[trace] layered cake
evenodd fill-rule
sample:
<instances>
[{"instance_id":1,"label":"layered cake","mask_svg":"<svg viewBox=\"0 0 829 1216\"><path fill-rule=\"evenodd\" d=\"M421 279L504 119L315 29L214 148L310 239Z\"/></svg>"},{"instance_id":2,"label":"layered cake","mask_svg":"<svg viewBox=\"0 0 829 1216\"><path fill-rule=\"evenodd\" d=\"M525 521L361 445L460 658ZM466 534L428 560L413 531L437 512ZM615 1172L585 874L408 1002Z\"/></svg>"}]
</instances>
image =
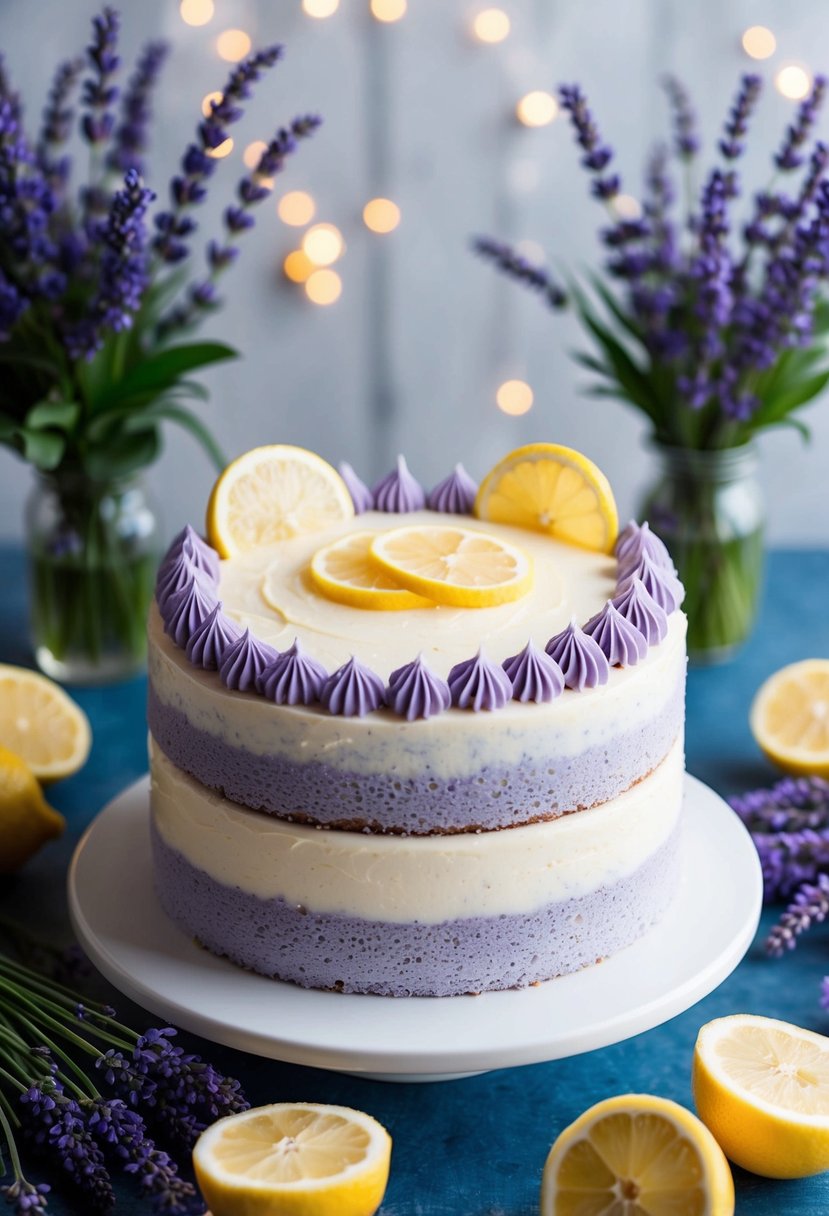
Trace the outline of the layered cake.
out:
<instances>
[{"instance_id":1,"label":"layered cake","mask_svg":"<svg viewBox=\"0 0 829 1216\"><path fill-rule=\"evenodd\" d=\"M174 541L161 568L149 626L149 709L154 867L158 897L169 916L208 949L256 972L309 987L392 996L458 994L529 985L593 964L629 944L663 916L677 884L683 779L685 632L681 588L663 544L646 526L631 524L617 537L610 491L590 462L553 445L537 445L502 461L479 490L460 466L427 496L402 463L371 492L344 466L341 476L319 459L290 448L261 449L213 492L207 542L188 527Z\"/></svg>"}]
</instances>

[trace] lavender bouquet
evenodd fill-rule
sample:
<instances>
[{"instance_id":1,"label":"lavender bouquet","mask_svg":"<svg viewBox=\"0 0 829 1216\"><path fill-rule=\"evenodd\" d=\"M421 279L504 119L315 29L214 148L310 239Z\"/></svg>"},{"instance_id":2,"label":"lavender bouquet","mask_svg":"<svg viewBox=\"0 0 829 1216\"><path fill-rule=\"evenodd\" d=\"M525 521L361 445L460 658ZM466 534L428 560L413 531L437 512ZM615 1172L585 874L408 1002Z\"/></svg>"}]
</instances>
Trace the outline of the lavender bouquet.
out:
<instances>
[{"instance_id":1,"label":"lavender bouquet","mask_svg":"<svg viewBox=\"0 0 829 1216\"><path fill-rule=\"evenodd\" d=\"M3 69L0 75L0 441L36 468L42 483L30 514L33 579L33 629L38 660L53 676L82 678L123 673L143 659L145 619L157 556L154 521L131 478L160 455L164 421L187 428L220 467L224 458L192 404L207 394L191 373L236 355L224 343L181 340L219 307L218 281L238 255L238 238L254 225L254 207L269 195L272 177L320 119L307 115L276 131L254 170L243 177L223 215L223 230L205 244L202 267L194 259L195 215L219 161L213 154L226 140L256 82L282 57L279 45L259 51L236 66L187 147L169 187L169 200L152 211L156 196L143 180L154 89L168 49L157 41L144 47L125 86L120 86L119 15L108 7L96 18L86 55L59 65L35 139L24 133L21 102ZM69 144L73 135L88 146L88 171L74 189Z\"/></svg>"},{"instance_id":2,"label":"lavender bouquet","mask_svg":"<svg viewBox=\"0 0 829 1216\"><path fill-rule=\"evenodd\" d=\"M0 1194L16 1216L48 1211L51 1185L32 1178L47 1176L74 1201L72 1210L91 1214L108 1211L115 1205L112 1174L126 1173L145 1203L141 1210L175 1216L203 1213L206 1208L192 1182L182 1175L171 1153L183 1149L187 1159L200 1132L218 1118L249 1108L238 1081L221 1075L210 1063L176 1045L174 1028L148 1029L142 1035L118 1020L114 1009L86 998L66 982L75 978L58 952L30 939L15 926L4 925L5 934L38 958L37 970L21 961L18 952L0 951Z\"/></svg>"},{"instance_id":3,"label":"lavender bouquet","mask_svg":"<svg viewBox=\"0 0 829 1216\"><path fill-rule=\"evenodd\" d=\"M790 425L809 435L797 412L829 384L826 344L829 316L825 290L829 272L829 146L811 138L827 82L818 76L773 156L774 174L767 186L737 210L743 190L737 167L763 83L758 76L745 75L717 143L716 162L695 181L700 143L687 93L675 79L665 81L673 118L673 145L656 147L647 167L639 217L621 214L621 179L578 85L561 87L560 100L571 121L592 192L609 217L598 235L606 253L603 273L582 281L559 278L519 256L509 245L487 238L476 240L477 251L535 292L555 311L571 305L593 346L575 357L593 378L592 395L621 399L645 415L666 474L643 507L668 543L687 590L690 652L698 657L725 655L748 634L756 609L762 560L762 511L749 470L754 436L770 426ZM684 182L681 201L675 180Z\"/></svg>"}]
</instances>

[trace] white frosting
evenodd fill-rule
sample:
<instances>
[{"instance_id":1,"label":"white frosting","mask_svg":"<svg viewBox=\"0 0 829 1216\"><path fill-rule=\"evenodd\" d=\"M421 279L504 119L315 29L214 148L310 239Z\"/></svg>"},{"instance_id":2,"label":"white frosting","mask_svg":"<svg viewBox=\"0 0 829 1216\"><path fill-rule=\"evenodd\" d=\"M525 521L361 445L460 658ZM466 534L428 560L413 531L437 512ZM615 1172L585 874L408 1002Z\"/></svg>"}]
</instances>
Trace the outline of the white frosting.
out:
<instances>
[{"instance_id":1,"label":"white frosting","mask_svg":"<svg viewBox=\"0 0 829 1216\"><path fill-rule=\"evenodd\" d=\"M536 765L578 755L593 747L611 748L620 735L647 727L668 711L684 677L686 620L680 612L671 615L668 637L634 668L612 668L607 686L580 692L568 690L548 704L512 702L491 714L452 709L427 721L408 722L385 709L360 718L337 717L315 708L277 706L254 694L226 690L216 674L192 666L164 633L159 615L154 609L150 620L149 675L154 692L162 703L184 714L192 726L216 738L257 755L271 755L299 762L321 761L362 775L393 772L402 779L421 778L427 769L438 779L475 775L485 766L511 768L529 759ZM454 637L454 661L473 654L482 635L474 627L478 614L468 609ZM399 618L418 615L410 612L382 613L366 611L376 636L394 635ZM527 640L502 648L499 634L497 653L519 650ZM349 616L357 610L342 608ZM535 638L542 647L546 637Z\"/></svg>"},{"instance_id":2,"label":"white frosting","mask_svg":"<svg viewBox=\"0 0 829 1216\"><path fill-rule=\"evenodd\" d=\"M152 814L163 840L193 865L222 883L265 898L280 897L311 912L326 912L380 921L437 923L458 918L531 913L552 902L585 895L632 874L666 841L678 823L682 804L683 750L679 739L662 764L648 777L611 802L548 822L494 832L432 837L399 837L323 830L287 823L237 806L185 776L151 743Z\"/></svg>"}]
</instances>

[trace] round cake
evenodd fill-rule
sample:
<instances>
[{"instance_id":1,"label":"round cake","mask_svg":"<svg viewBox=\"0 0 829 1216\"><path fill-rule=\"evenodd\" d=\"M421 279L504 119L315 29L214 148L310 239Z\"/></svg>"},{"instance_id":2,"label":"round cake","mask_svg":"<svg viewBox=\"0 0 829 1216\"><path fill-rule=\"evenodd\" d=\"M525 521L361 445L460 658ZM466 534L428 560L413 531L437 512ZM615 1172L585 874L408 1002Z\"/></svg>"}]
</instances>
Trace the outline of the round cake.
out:
<instances>
[{"instance_id":1,"label":"round cake","mask_svg":"<svg viewBox=\"0 0 829 1216\"><path fill-rule=\"evenodd\" d=\"M685 626L679 585L664 547L646 526L627 525L610 554L562 542L547 532L473 515L474 487L457 472L425 499L403 465L371 493L349 475L352 509L330 526L243 548L223 559L189 527L175 539L161 568L149 629L149 709L154 864L157 893L168 915L210 950L266 975L311 987L387 995L449 995L528 985L595 963L635 940L663 915L677 883L683 782ZM366 590L352 557L368 544L375 566L400 538L456 547L440 561L514 562L522 578L498 574L512 599L482 607L426 600L422 571L398 589L387 569ZM451 595L496 599L490 587Z\"/></svg>"}]
</instances>

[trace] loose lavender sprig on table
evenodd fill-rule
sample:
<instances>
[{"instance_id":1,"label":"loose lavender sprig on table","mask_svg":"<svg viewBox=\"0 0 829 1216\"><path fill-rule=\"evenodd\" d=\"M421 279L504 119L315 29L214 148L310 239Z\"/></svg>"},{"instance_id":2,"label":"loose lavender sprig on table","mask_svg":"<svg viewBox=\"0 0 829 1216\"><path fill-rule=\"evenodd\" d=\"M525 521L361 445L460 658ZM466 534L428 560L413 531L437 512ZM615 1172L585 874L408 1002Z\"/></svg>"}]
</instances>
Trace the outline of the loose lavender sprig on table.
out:
<instances>
[{"instance_id":1,"label":"loose lavender sprig on table","mask_svg":"<svg viewBox=\"0 0 829 1216\"><path fill-rule=\"evenodd\" d=\"M116 1168L135 1178L153 1211L179 1216L205 1211L193 1184L181 1177L174 1159L158 1145L150 1129L167 1142L189 1150L204 1127L219 1117L249 1108L238 1082L219 1073L212 1065L177 1045L173 1028L151 1029L140 1035L119 1021L111 1008L85 999L77 992L0 952L0 1144L5 1141L10 1177L0 1191L16 1213L47 1211L49 1187L32 1181L28 1175L28 1158L54 1166L90 1212L109 1210L113 1202L111 1171ZM13 939L31 940L14 932ZM28 1155L25 1172L21 1153Z\"/></svg>"}]
</instances>

